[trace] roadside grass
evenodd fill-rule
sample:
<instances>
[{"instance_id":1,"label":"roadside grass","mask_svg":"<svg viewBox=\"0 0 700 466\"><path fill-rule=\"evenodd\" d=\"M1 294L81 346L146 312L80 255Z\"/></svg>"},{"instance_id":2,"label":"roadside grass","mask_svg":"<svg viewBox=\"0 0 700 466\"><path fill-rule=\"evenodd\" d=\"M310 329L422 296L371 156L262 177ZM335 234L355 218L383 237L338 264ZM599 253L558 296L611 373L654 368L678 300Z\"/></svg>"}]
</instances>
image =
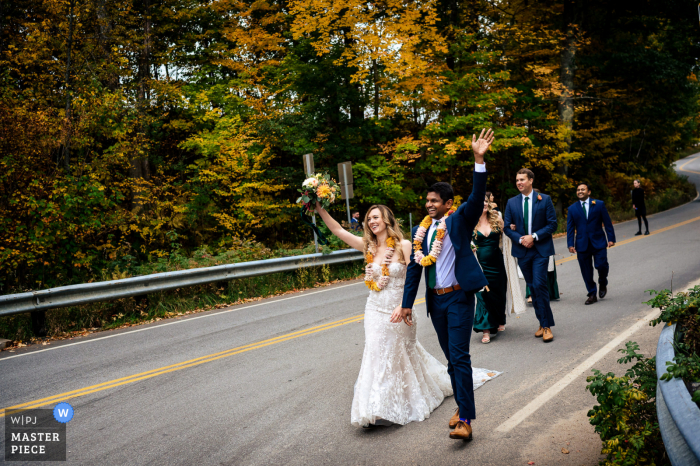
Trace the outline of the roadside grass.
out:
<instances>
[{"instance_id":1,"label":"roadside grass","mask_svg":"<svg viewBox=\"0 0 700 466\"><path fill-rule=\"evenodd\" d=\"M363 272L364 264L360 261L349 263L303 268L291 273L281 273L177 289L173 291L150 294L141 299L129 298L46 311L47 338L40 338L33 333L30 314L26 313L0 318L0 338L6 338L13 341L13 347L40 342L44 344L51 340L71 338L101 331L132 326L219 308L261 300L265 298L358 278Z\"/></svg>"}]
</instances>

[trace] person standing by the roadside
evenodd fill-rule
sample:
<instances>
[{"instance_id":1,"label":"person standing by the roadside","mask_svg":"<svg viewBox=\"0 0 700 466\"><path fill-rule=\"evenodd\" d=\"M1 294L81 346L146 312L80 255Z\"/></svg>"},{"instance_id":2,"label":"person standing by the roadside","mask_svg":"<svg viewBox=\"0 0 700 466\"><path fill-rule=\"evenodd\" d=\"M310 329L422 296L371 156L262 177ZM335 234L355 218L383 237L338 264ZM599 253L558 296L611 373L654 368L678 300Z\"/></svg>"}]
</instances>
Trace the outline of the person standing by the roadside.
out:
<instances>
[{"instance_id":1,"label":"person standing by the roadside","mask_svg":"<svg viewBox=\"0 0 700 466\"><path fill-rule=\"evenodd\" d=\"M350 228L353 231L360 231L362 230L362 226L359 220L360 216L360 212L355 210L352 214Z\"/></svg>"},{"instance_id":2,"label":"person standing by the roadside","mask_svg":"<svg viewBox=\"0 0 700 466\"><path fill-rule=\"evenodd\" d=\"M634 188L631 193L632 195L632 202L638 222L638 227L639 229L635 236L642 235L642 221L643 219L646 230L644 235L650 235L649 231L648 222L646 216L645 196L644 191L639 180L634 180Z\"/></svg>"}]
</instances>

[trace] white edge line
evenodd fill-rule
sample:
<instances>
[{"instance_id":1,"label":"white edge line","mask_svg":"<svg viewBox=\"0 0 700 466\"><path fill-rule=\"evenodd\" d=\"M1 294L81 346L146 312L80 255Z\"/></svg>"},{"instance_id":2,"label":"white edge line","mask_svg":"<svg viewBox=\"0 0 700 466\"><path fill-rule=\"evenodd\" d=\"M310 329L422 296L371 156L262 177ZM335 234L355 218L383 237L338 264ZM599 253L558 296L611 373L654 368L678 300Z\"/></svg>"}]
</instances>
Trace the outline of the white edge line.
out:
<instances>
[{"instance_id":1,"label":"white edge line","mask_svg":"<svg viewBox=\"0 0 700 466\"><path fill-rule=\"evenodd\" d=\"M240 311L264 305L274 304L284 301L312 295L342 288L363 284L363 282L359 282L340 286L328 288L323 290L314 291L310 293L302 294L303 291L294 296L250 305L242 307L237 307L223 311L210 313L180 320L175 320L156 325L118 333L101 337L76 342L53 347L0 358L0 362L14 358L36 354L44 352L97 341L120 336L130 335L135 333L149 330L162 328L166 326L193 321L198 319L222 315L227 313Z\"/></svg>"},{"instance_id":2,"label":"white edge line","mask_svg":"<svg viewBox=\"0 0 700 466\"><path fill-rule=\"evenodd\" d=\"M659 311L655 309L623 332L583 362L561 379L495 429L497 432L508 432L518 425L552 398L565 388L579 376L589 369L597 362L614 349L638 330L659 315Z\"/></svg>"},{"instance_id":3,"label":"white edge line","mask_svg":"<svg viewBox=\"0 0 700 466\"><path fill-rule=\"evenodd\" d=\"M659 315L659 311L655 309L639 321L634 324L591 356L561 379L547 390L524 407L495 429L497 432L508 432L518 425L582 374L611 351L619 346L623 340L628 338L642 327ZM700 284L700 278L680 288L681 291L686 291Z\"/></svg>"}]
</instances>

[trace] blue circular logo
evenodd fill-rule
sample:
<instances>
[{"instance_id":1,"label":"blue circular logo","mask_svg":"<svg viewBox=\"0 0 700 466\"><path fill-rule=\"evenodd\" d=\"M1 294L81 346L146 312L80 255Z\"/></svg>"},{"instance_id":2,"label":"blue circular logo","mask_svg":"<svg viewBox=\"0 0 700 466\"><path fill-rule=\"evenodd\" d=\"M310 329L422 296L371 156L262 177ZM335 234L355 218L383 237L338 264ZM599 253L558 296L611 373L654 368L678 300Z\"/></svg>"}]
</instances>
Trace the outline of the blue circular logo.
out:
<instances>
[{"instance_id":1,"label":"blue circular logo","mask_svg":"<svg viewBox=\"0 0 700 466\"><path fill-rule=\"evenodd\" d=\"M73 408L67 403L61 402L54 408L53 413L54 417L58 422L63 423L67 423L73 418L74 412Z\"/></svg>"}]
</instances>

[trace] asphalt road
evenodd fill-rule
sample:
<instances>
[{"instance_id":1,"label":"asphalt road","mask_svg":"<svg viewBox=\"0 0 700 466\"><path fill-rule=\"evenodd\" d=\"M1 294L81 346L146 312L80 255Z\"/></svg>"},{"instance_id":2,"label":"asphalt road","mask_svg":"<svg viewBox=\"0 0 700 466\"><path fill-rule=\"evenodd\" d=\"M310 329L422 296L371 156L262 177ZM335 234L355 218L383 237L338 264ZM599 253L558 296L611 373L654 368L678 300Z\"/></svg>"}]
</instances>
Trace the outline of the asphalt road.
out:
<instances>
[{"instance_id":1,"label":"asphalt road","mask_svg":"<svg viewBox=\"0 0 700 466\"><path fill-rule=\"evenodd\" d=\"M689 204L649 217L651 236L635 237L636 221L615 225L618 244L608 252L611 267L608 297L592 306L584 306L586 293L577 263L566 250L564 238L555 240L561 300L552 304L555 316L554 341L549 345L533 337L537 324L532 307L520 318L509 318L506 332L484 346L476 333L472 339L472 364L504 373L476 391L477 418L472 442L449 440L447 423L456 405L450 396L425 422L367 430L350 426L350 406L364 346L362 315L367 292L361 281L352 282L120 331L98 333L86 338L0 353L0 407L51 407L64 400L75 408L75 417L68 424L68 464L443 464L597 464L601 444L585 416L596 400L584 390L591 367L623 373L614 350L628 340L639 341L644 351L653 353L660 329L643 325L651 310L641 302L648 300L647 289L679 288L700 279L700 199ZM445 361L422 303L417 315L419 340L430 353ZM700 187L700 153L676 163Z\"/></svg>"}]
</instances>

